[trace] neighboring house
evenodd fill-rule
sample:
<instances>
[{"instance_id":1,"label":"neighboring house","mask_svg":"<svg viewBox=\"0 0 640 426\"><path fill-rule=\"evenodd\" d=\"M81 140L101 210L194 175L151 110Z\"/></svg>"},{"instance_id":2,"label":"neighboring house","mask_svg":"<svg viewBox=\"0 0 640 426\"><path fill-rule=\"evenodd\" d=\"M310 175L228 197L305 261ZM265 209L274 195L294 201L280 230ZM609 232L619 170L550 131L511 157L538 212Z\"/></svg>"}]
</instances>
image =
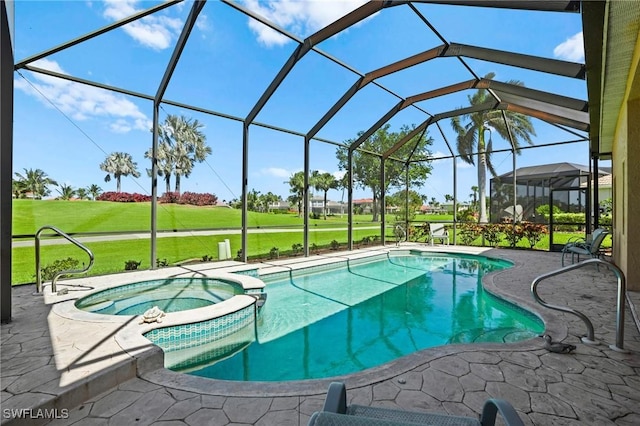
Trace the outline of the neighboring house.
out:
<instances>
[{"instance_id":1,"label":"neighboring house","mask_svg":"<svg viewBox=\"0 0 640 426\"><path fill-rule=\"evenodd\" d=\"M373 210L373 199L371 198L365 198L361 199L353 200L354 209L361 209L362 214L371 214Z\"/></svg>"},{"instance_id":2,"label":"neighboring house","mask_svg":"<svg viewBox=\"0 0 640 426\"><path fill-rule=\"evenodd\" d=\"M598 192L598 197L599 203L607 199L612 198L612 174L609 174L602 176L597 180ZM581 184L581 188L587 188L587 183L585 182ZM594 187L594 183L592 180L592 187Z\"/></svg>"},{"instance_id":3,"label":"neighboring house","mask_svg":"<svg viewBox=\"0 0 640 426\"><path fill-rule=\"evenodd\" d=\"M435 206L431 205L424 205L420 207L420 213L423 214L445 214L447 213L447 209L442 205Z\"/></svg>"},{"instance_id":4,"label":"neighboring house","mask_svg":"<svg viewBox=\"0 0 640 426\"><path fill-rule=\"evenodd\" d=\"M282 200L275 203L269 205L269 211L275 211L273 210L284 211L288 211L291 207L290 203Z\"/></svg>"}]
</instances>

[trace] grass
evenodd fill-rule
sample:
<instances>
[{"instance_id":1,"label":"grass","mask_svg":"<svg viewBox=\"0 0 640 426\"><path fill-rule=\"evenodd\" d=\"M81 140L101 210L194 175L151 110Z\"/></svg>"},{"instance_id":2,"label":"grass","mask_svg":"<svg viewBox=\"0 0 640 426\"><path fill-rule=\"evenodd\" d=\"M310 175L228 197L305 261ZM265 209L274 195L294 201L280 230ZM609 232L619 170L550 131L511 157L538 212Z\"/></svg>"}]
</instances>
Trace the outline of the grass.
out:
<instances>
[{"instance_id":1,"label":"grass","mask_svg":"<svg viewBox=\"0 0 640 426\"><path fill-rule=\"evenodd\" d=\"M72 201L56 200L19 200L13 200L13 235L33 235L41 226L52 225L68 233L142 231L150 229L150 203L123 203L81 200ZM241 228L241 210L222 207L201 207L172 204L158 204L157 217L157 226L160 230ZM303 226L303 218L294 213L277 214L269 213L248 212L248 227L293 226ZM321 219L310 219L311 226L316 227L334 226L347 223L347 216L328 216L327 220ZM353 220L360 226L371 225L372 215L356 215ZM389 220L394 221L390 214Z\"/></svg>"},{"instance_id":2,"label":"grass","mask_svg":"<svg viewBox=\"0 0 640 426\"><path fill-rule=\"evenodd\" d=\"M132 239L117 241L83 243L94 253L95 262L89 274L98 275L124 271L125 262L131 260L142 262L138 269L147 269L151 267L150 250L150 240ZM241 234L225 235L157 238L157 258L172 264L191 259L201 259L206 255L218 260L218 242L229 239L232 250L231 254L234 258L241 246ZM291 250L293 244L302 244L303 233L269 233L248 235L248 255L250 259L269 252L272 247L278 247L281 253ZM20 247L12 249L12 284L31 283L35 281L35 256L33 247ZM52 263L57 259L72 257L82 262L88 263L88 257L76 247L70 244L41 246L41 267ZM327 246L335 239L345 247L347 239L346 227L344 231L333 231L311 232L309 238L309 245ZM366 236L372 236L377 234L376 230L364 229L354 229L354 241L360 241Z\"/></svg>"},{"instance_id":3,"label":"grass","mask_svg":"<svg viewBox=\"0 0 640 426\"><path fill-rule=\"evenodd\" d=\"M123 203L84 201L41 200L13 200L13 235L33 235L42 225L53 225L69 233L135 231L148 230L150 226L150 203ZM160 204L158 208L158 230L185 229L241 229L241 211L234 209L215 207L202 207ZM297 227L300 232L291 232L248 234L248 259L266 255L276 246L282 254L292 250L292 245L303 243L302 227L304 220L295 213L283 214L248 212L249 227ZM157 238L157 258L173 264L190 259L201 259L205 256L218 260L218 243L229 238L234 258L241 246L241 235L237 234ZM123 271L125 262L133 260L141 262L139 269L151 268L150 249L150 239L131 239L119 241L85 243L95 254L95 263L89 275L98 275ZM311 229L319 231L309 233L309 244L325 248L335 239L345 248L347 241L347 217L331 216L326 219L310 219ZM35 256L33 247L17 247L12 250L12 284L30 283L35 281ZM43 245L41 249L42 267L58 259L73 257L81 262L88 262L86 255L70 244L49 246ZM361 229L380 225L372 222L372 215L356 215L354 219L353 241L358 242L365 238L379 235L378 229ZM415 221L451 221L453 217L445 215L416 216ZM564 244L570 237L579 236L579 233L554 233L554 244ZM395 241L393 234L394 215L387 215L388 230L386 238L389 243ZM549 236L544 236L534 249L549 250ZM529 248L528 242L524 239L518 243L518 247ZM482 246L482 238L478 238L471 245ZM501 242L500 247L509 247L507 240ZM343 228L339 231L325 230L321 228ZM611 245L609 238L603 245L607 247Z\"/></svg>"}]
</instances>

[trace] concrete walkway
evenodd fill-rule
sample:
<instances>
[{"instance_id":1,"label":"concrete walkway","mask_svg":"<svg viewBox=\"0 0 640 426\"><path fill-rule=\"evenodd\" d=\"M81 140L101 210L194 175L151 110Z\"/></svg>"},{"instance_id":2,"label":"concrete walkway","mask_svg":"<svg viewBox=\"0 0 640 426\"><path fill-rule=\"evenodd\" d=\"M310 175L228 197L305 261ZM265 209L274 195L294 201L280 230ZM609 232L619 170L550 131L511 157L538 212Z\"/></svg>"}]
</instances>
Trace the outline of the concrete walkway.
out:
<instances>
[{"instance_id":1,"label":"concrete walkway","mask_svg":"<svg viewBox=\"0 0 640 426\"><path fill-rule=\"evenodd\" d=\"M596 339L607 343L596 346L584 345L579 339L587 329L578 317L545 309L534 303L530 294L530 284L537 275L559 268L559 253L499 249L486 251L487 255L514 260L517 267L484 277L485 287L537 313L544 319L547 331L554 339L577 344L577 350L569 355L553 354L544 349L540 338L514 344L449 345L415 353L378 368L339 378L347 384L349 402L380 406L475 416L489 397L505 398L513 404L527 425L640 425L640 336L630 308L626 309L624 340L625 353L609 349L616 336L616 280L612 272L603 266L598 271L591 265L545 281L540 286L540 295L550 303L570 306L583 312L593 321ZM119 348L113 334L124 325L71 321L56 314L41 296L32 296L33 286L20 286L13 291L14 320L1 326L2 424L43 424L50 421L36 416L57 416L52 425L305 425L311 413L321 408L329 380L271 383L247 383L210 380L171 372L160 367L154 357L133 356ZM637 294L629 294L631 301L640 301ZM159 270L169 275L175 267ZM17 419L16 414L26 415L29 419Z\"/></svg>"}]
</instances>

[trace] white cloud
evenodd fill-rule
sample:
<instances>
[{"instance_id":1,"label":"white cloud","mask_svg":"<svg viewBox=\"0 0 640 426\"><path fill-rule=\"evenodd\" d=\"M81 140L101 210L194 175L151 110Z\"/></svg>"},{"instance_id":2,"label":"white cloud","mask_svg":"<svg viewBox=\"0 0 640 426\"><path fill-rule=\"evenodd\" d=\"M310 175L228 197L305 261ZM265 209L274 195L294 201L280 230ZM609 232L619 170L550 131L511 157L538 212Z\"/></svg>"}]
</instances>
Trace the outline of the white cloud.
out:
<instances>
[{"instance_id":1,"label":"white cloud","mask_svg":"<svg viewBox=\"0 0 640 426\"><path fill-rule=\"evenodd\" d=\"M561 59L570 61L575 62L580 62L584 61L584 52L583 33L579 32L554 48L554 56Z\"/></svg>"},{"instance_id":2,"label":"white cloud","mask_svg":"<svg viewBox=\"0 0 640 426\"><path fill-rule=\"evenodd\" d=\"M109 126L114 132L123 133L135 129L148 131L151 127L151 123L147 116L138 109L137 105L120 95L101 89L42 74L33 73L33 80L31 84L20 78L16 78L14 82L15 88L29 95L33 96L50 108L52 103L63 112L75 120L85 120L96 117L114 118L116 120ZM33 63L34 66L63 74L67 74L57 62L45 59L41 59Z\"/></svg>"},{"instance_id":3,"label":"white cloud","mask_svg":"<svg viewBox=\"0 0 640 426\"><path fill-rule=\"evenodd\" d=\"M277 25L298 36L303 38L310 35L360 6L367 0L334 0L328 5L326 1L316 0L283 0L268 2L262 2L258 0L245 0L246 7ZM267 46L282 45L289 41L289 38L250 18L249 27L256 33L259 42Z\"/></svg>"},{"instance_id":4,"label":"white cloud","mask_svg":"<svg viewBox=\"0 0 640 426\"><path fill-rule=\"evenodd\" d=\"M134 39L143 45L158 50L166 49L171 46L173 41L179 34L184 23L178 18L171 18L165 15L158 15L157 13L137 20L122 27L124 31ZM105 3L104 17L116 21L132 15L140 11L135 7L138 2L137 0L106 0Z\"/></svg>"},{"instance_id":5,"label":"white cloud","mask_svg":"<svg viewBox=\"0 0 640 426\"><path fill-rule=\"evenodd\" d=\"M282 168L272 167L268 168L261 169L261 174L281 178L288 178L294 173L292 172Z\"/></svg>"}]
</instances>

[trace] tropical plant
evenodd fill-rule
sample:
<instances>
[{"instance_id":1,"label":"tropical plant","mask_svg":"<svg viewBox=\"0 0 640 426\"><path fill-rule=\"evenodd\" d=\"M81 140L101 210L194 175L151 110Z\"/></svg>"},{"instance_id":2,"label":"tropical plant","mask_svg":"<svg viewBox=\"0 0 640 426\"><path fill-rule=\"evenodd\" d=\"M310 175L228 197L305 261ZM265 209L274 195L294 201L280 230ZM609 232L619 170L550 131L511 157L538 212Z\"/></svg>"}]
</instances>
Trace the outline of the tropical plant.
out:
<instances>
[{"instance_id":1,"label":"tropical plant","mask_svg":"<svg viewBox=\"0 0 640 426\"><path fill-rule=\"evenodd\" d=\"M279 258L279 248L277 247L272 247L270 250L269 254L269 258L271 259L275 259Z\"/></svg>"},{"instance_id":2,"label":"tropical plant","mask_svg":"<svg viewBox=\"0 0 640 426\"><path fill-rule=\"evenodd\" d=\"M478 198L479 187L477 186L472 186L471 188L472 194L471 192L470 197L472 201L472 208L478 211Z\"/></svg>"},{"instance_id":3,"label":"tropical plant","mask_svg":"<svg viewBox=\"0 0 640 426\"><path fill-rule=\"evenodd\" d=\"M71 257L64 259L59 259L55 260L52 264L48 264L41 268L41 279L44 281L52 280L57 273L64 271L71 271L78 270L80 263L80 261ZM68 275L61 275L60 278L68 277Z\"/></svg>"},{"instance_id":4,"label":"tropical plant","mask_svg":"<svg viewBox=\"0 0 640 426\"><path fill-rule=\"evenodd\" d=\"M253 189L247 193L247 209L251 211L259 211L260 205L260 192L254 189Z\"/></svg>"},{"instance_id":5,"label":"tropical plant","mask_svg":"<svg viewBox=\"0 0 640 426\"><path fill-rule=\"evenodd\" d=\"M140 265L141 265L141 261L131 260L126 260L125 263L124 269L128 271L129 270L137 270Z\"/></svg>"},{"instance_id":6,"label":"tropical plant","mask_svg":"<svg viewBox=\"0 0 640 426\"><path fill-rule=\"evenodd\" d=\"M261 207L261 211L265 211L269 212L271 210L271 206L279 201L280 201L280 196L276 195L271 192L266 193L268 194L261 194L259 197L259 203Z\"/></svg>"},{"instance_id":7,"label":"tropical plant","mask_svg":"<svg viewBox=\"0 0 640 426\"><path fill-rule=\"evenodd\" d=\"M457 134L457 149L461 159L469 164L475 165L474 157L477 157L477 169L479 200L479 223L487 223L486 194L486 173L488 169L493 176L497 175L491 160L491 155L493 151L491 136L491 132L495 131L506 140L511 140L516 153L520 153L521 142L532 144L531 135L535 136L535 131L529 117L519 112L497 110L489 107L487 109L452 118L451 123L454 130ZM471 106L477 107L485 103L494 102L492 95L485 89L478 89L474 95L468 97ZM508 84L520 86L525 86L522 82L515 80L509 80ZM490 130L489 142L485 140L485 130ZM496 74L490 73L483 78L492 80ZM466 124L462 124L461 120L468 120ZM502 118L506 116L506 121Z\"/></svg>"},{"instance_id":8,"label":"tropical plant","mask_svg":"<svg viewBox=\"0 0 640 426\"><path fill-rule=\"evenodd\" d=\"M104 179L105 182L110 182L113 176L116 181L116 192L121 192L121 176L127 176L140 177L140 174L137 169L137 163L135 162L130 154L123 152L112 152L100 165L100 169L103 171L108 172Z\"/></svg>"},{"instance_id":9,"label":"tropical plant","mask_svg":"<svg viewBox=\"0 0 640 426\"><path fill-rule=\"evenodd\" d=\"M190 119L184 116L168 115L163 123L159 128L159 142L156 157L158 174L164 177L167 192L169 192L171 175L175 176L175 192L180 193L181 176L187 178L192 174L195 163L203 162L212 152L212 148L206 145L206 137L201 129L205 126L196 119ZM149 149L145 154L145 158L152 158L152 153Z\"/></svg>"},{"instance_id":10,"label":"tropical plant","mask_svg":"<svg viewBox=\"0 0 640 426\"><path fill-rule=\"evenodd\" d=\"M310 181L311 185L313 185L315 189L324 193L323 210L324 220L328 219L327 218L327 194L330 189L336 189L339 184L338 180L332 174L327 172L321 173L317 170L312 172Z\"/></svg>"},{"instance_id":11,"label":"tropical plant","mask_svg":"<svg viewBox=\"0 0 640 426\"><path fill-rule=\"evenodd\" d=\"M75 194L78 199L83 200L87 199L88 197L88 192L86 188L79 188L75 190Z\"/></svg>"},{"instance_id":12,"label":"tropical plant","mask_svg":"<svg viewBox=\"0 0 640 426\"><path fill-rule=\"evenodd\" d=\"M57 190L60 194L60 195L59 199L64 200L70 200L75 195L76 191L71 185L64 184L60 184L58 189Z\"/></svg>"},{"instance_id":13,"label":"tropical plant","mask_svg":"<svg viewBox=\"0 0 640 426\"><path fill-rule=\"evenodd\" d=\"M51 185L57 186L58 184L55 180L51 179L42 169L24 169L24 175L16 172L15 175L18 179L17 189L18 187L20 189L20 193L24 194L28 192L31 192L33 199L40 199L51 194L49 187Z\"/></svg>"},{"instance_id":14,"label":"tropical plant","mask_svg":"<svg viewBox=\"0 0 640 426\"><path fill-rule=\"evenodd\" d=\"M288 197L288 201L292 204L298 204L298 216L302 216L302 203L304 199L304 172L300 171L290 176L289 180L284 183L290 184L290 191L291 195Z\"/></svg>"},{"instance_id":15,"label":"tropical plant","mask_svg":"<svg viewBox=\"0 0 640 426\"><path fill-rule=\"evenodd\" d=\"M364 151L383 153L389 150L398 142L414 131L414 127L402 126L399 132L389 132L390 125L388 124L378 130L360 145L363 151L357 150L353 151L352 164L354 185L371 190L373 201L372 205L373 213L372 221L376 223L379 219L379 201L383 188L386 194L389 188L402 188L408 186L422 187L433 167L428 159L430 154L428 147L433 143L433 139L422 134L414 137L394 152L394 156L402 159L419 158L424 161L412 163L408 170L408 183L405 163L389 159L385 163L385 182L381 185L380 178L380 169L381 161L379 157L363 152ZM346 140L344 146L338 148L336 153L340 170L348 170L348 147L356 140ZM364 132L359 132L359 138Z\"/></svg>"},{"instance_id":16,"label":"tropical plant","mask_svg":"<svg viewBox=\"0 0 640 426\"><path fill-rule=\"evenodd\" d=\"M87 191L91 196L93 200L96 200L97 198L103 191L99 186L95 184L91 184L88 188L87 186Z\"/></svg>"},{"instance_id":17,"label":"tropical plant","mask_svg":"<svg viewBox=\"0 0 640 426\"><path fill-rule=\"evenodd\" d=\"M548 229L546 225L527 222L522 222L524 236L528 241L531 249L533 249L537 243L541 240L543 235L548 233Z\"/></svg>"},{"instance_id":18,"label":"tropical plant","mask_svg":"<svg viewBox=\"0 0 640 426\"><path fill-rule=\"evenodd\" d=\"M156 156L157 171L158 175L162 177L165 183L165 193L171 192L171 187L170 183L174 168L174 164L172 150L171 146L167 140L160 142L159 141ZM148 148L150 149L144 154L145 158L150 159L152 158L152 148ZM149 177L152 177L152 170L147 168L147 173ZM160 134L162 134L161 130Z\"/></svg>"}]
</instances>

